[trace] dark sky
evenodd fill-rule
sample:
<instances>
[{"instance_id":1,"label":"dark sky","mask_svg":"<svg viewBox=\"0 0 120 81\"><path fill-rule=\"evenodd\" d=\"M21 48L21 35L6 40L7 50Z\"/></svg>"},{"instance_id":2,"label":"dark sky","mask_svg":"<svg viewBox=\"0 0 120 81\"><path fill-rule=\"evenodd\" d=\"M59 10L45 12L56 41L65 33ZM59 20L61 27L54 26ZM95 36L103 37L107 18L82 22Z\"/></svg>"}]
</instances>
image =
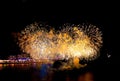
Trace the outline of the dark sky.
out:
<instances>
[{"instance_id":1,"label":"dark sky","mask_svg":"<svg viewBox=\"0 0 120 81\"><path fill-rule=\"evenodd\" d=\"M56 4L54 3L52 4L48 2L44 2L44 3L37 0L8 0L4 0L6 1L2 3L5 4L0 8L2 8L0 14L1 12L1 19L0 17L1 22L0 39L0 58L5 58L9 56L10 55L14 55L19 54L19 49L14 40L12 36L13 31L14 32L18 32L23 29L25 28L25 26L36 21L41 21L47 23L52 26L57 27L65 23L71 23L75 24L88 23L96 25L102 30L103 34L103 40L104 44L103 45L100 59L106 60L110 60L107 57L107 53L111 55L110 61L113 63L117 62L119 57L118 57L119 55L114 52L115 46L117 43L118 42L114 39L118 39L119 38L115 38L117 33L117 18L118 20L117 12L116 8L111 7L111 4L94 4L83 3L81 2L77 4L62 3ZM113 61L112 59L113 57Z\"/></svg>"}]
</instances>

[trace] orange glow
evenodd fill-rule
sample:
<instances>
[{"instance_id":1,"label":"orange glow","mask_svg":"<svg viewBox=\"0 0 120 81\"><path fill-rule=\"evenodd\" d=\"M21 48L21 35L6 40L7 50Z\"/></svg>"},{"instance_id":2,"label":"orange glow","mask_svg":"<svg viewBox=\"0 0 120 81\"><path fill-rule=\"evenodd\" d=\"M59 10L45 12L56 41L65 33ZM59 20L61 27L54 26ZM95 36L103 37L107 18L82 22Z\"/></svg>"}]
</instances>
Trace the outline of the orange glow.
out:
<instances>
[{"instance_id":1,"label":"orange glow","mask_svg":"<svg viewBox=\"0 0 120 81\"><path fill-rule=\"evenodd\" d=\"M14 67L15 64L10 64L11 67Z\"/></svg>"},{"instance_id":2,"label":"orange glow","mask_svg":"<svg viewBox=\"0 0 120 81\"><path fill-rule=\"evenodd\" d=\"M78 81L94 81L94 77L92 73L88 72L78 77Z\"/></svg>"},{"instance_id":3,"label":"orange glow","mask_svg":"<svg viewBox=\"0 0 120 81\"><path fill-rule=\"evenodd\" d=\"M97 27L92 25L85 26L83 25L74 25L70 26L68 25L64 25L64 28L59 31L58 31L54 29L50 29L50 31L47 30L42 28L43 26L43 25L36 23L35 23L26 27L25 30L21 31L21 33L18 37L18 43L23 52L30 54L31 57L36 60L45 59L56 59L56 58L60 59L64 59L75 58L73 61L73 62L77 68L79 63L79 58L85 58L87 60L95 59L98 55L99 50L101 46L102 40L101 33Z\"/></svg>"},{"instance_id":4,"label":"orange glow","mask_svg":"<svg viewBox=\"0 0 120 81\"><path fill-rule=\"evenodd\" d=\"M0 70L2 70L3 66L4 65L0 64Z\"/></svg>"}]
</instances>

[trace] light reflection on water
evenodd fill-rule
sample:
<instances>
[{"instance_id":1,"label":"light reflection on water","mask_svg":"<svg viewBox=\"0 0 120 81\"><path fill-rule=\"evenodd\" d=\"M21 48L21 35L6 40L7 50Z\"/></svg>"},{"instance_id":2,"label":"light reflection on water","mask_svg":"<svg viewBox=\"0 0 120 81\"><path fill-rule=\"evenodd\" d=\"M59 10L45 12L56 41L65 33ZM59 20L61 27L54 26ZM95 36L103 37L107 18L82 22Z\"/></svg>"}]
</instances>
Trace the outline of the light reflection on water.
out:
<instances>
[{"instance_id":1,"label":"light reflection on water","mask_svg":"<svg viewBox=\"0 0 120 81\"><path fill-rule=\"evenodd\" d=\"M34 63L29 63L31 64L27 63L19 63L21 64L17 63L19 64L15 63L17 64L11 63L12 64L7 64L3 63L5 64L0 64L0 70L7 68L17 68L24 69L28 69L32 67L33 68L40 69L41 67L41 66L45 65L49 67L50 67L51 64L46 64Z\"/></svg>"},{"instance_id":2,"label":"light reflection on water","mask_svg":"<svg viewBox=\"0 0 120 81\"><path fill-rule=\"evenodd\" d=\"M109 77L105 75L110 75L110 73L108 73L112 70L110 69L106 68L110 66L104 67L99 67L102 65L94 67L91 68L95 70L93 71L91 69L89 73L89 69L74 70L68 71L54 71L54 69L52 69L52 65L50 64L45 64L33 63L29 64L25 63L27 64L0 64L0 81L103 81L103 80L104 78L105 80L104 81L108 81L108 80L110 81ZM95 78L97 75L97 80L94 80L94 76ZM96 72L96 74L92 73L92 72ZM102 71L100 70L101 68L102 70ZM102 72L102 76L101 74ZM107 78L106 80L105 78ZM97 68L98 67L100 68Z\"/></svg>"},{"instance_id":3,"label":"light reflection on water","mask_svg":"<svg viewBox=\"0 0 120 81\"><path fill-rule=\"evenodd\" d=\"M68 73L64 71L59 72L59 71L54 72L53 68L52 70L52 65L50 64L45 64L33 63L29 63L31 64L25 63L27 64L0 64L0 72L4 74L1 74L0 77L2 77L2 80L0 78L0 81L18 81L18 80L21 81L94 81L93 78L92 74L89 73L89 75L86 76L89 78L84 79L84 77L86 77L85 73L84 75L83 73L82 76L77 76L78 78L77 80L76 77L73 76L77 75L75 73L71 71L70 73L69 72ZM69 74L71 74L70 76Z\"/></svg>"},{"instance_id":4,"label":"light reflection on water","mask_svg":"<svg viewBox=\"0 0 120 81\"><path fill-rule=\"evenodd\" d=\"M21 73L19 74L18 75L20 75L20 77L28 74L28 76L30 76L26 78L30 78L31 81L48 81L48 75L52 75L50 74L51 70L50 72L51 69L49 69L53 66L50 64L45 64L33 63L27 64L29 63L24 64L26 63L23 63L19 64L0 64L0 72L3 73L1 72L6 73L7 73L7 70L9 74L9 71L15 73L16 76L17 74L17 73ZM1 73L0 78L1 76L4 77L8 77L9 75L6 76L7 75L2 75ZM15 77L10 75L12 77L10 78L14 78ZM7 80L5 78L2 78L6 80L2 80L5 81ZM27 74L24 74L24 72L27 73ZM20 71L22 72L19 72Z\"/></svg>"}]
</instances>

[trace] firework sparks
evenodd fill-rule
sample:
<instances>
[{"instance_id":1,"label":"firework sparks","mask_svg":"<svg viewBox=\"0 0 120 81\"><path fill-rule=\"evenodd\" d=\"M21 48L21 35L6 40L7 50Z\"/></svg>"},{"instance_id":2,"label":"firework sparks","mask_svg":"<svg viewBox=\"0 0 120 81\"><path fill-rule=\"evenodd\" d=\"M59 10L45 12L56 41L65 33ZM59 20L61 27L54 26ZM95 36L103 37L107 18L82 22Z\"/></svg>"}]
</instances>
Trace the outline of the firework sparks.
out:
<instances>
[{"instance_id":1,"label":"firework sparks","mask_svg":"<svg viewBox=\"0 0 120 81\"><path fill-rule=\"evenodd\" d=\"M62 28L58 31L54 29L48 29L50 30L45 29L45 27L47 28L48 26L38 23L35 23L28 26L22 31L18 37L18 43L23 52L30 54L30 56L34 59L38 60L43 59L65 59L76 58L76 57L81 59L84 58L87 60L95 59L98 55L98 53L100 49L102 43L102 39L101 35L102 35L98 28L96 26L92 25L63 25L63 30Z\"/></svg>"}]
</instances>

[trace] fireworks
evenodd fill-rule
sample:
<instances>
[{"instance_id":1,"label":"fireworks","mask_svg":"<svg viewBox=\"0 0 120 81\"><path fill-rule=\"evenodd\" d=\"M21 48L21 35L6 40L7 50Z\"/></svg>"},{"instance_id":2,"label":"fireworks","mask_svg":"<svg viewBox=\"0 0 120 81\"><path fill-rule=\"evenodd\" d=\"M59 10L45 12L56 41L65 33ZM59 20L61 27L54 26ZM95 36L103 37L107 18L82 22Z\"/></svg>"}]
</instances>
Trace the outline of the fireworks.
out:
<instances>
[{"instance_id":1,"label":"fireworks","mask_svg":"<svg viewBox=\"0 0 120 81\"><path fill-rule=\"evenodd\" d=\"M38 60L43 59L62 59L60 60L65 59L74 58L76 57L81 59L84 58L87 60L95 59L98 55L100 53L98 53L100 49L102 43L102 39L101 35L102 35L98 28L96 26L92 25L66 25L68 24L63 25L61 29L59 31L52 28L53 29L50 29L51 27L47 25L44 25L40 23L35 23L26 27L25 29L21 31L20 35L18 37L18 43L22 51L28 54L34 59Z\"/></svg>"}]
</instances>

